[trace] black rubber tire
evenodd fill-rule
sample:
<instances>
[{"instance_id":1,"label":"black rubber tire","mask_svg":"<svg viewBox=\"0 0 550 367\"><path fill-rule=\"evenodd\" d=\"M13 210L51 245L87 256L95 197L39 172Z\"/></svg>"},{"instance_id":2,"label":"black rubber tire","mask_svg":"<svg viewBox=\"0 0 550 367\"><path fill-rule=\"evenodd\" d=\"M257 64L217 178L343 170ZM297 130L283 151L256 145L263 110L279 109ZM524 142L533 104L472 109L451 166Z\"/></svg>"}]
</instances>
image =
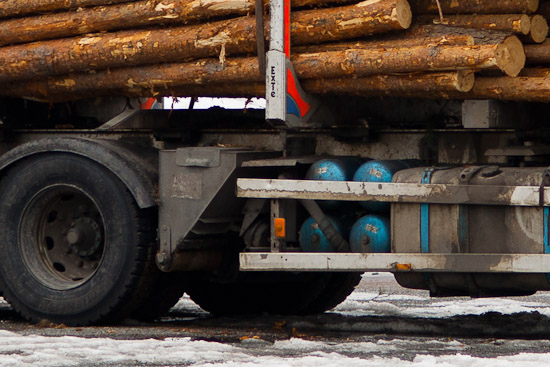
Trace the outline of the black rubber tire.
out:
<instances>
[{"instance_id":1,"label":"black rubber tire","mask_svg":"<svg viewBox=\"0 0 550 367\"><path fill-rule=\"evenodd\" d=\"M43 320L70 325L85 325L118 321L130 315L139 302L141 295L150 291L150 283L144 279L150 267L154 266L152 247L156 237L154 220L150 210L140 210L128 190L114 174L95 162L80 156L64 153L46 153L22 160L10 168L0 183L0 219L3 225L0 237L0 292L20 315L29 320L36 322ZM104 232L101 258L95 270L72 286L69 280L58 279L58 274L48 269L48 264L43 265L46 261L33 258L32 245L40 248L40 235L31 235L39 230L32 225L21 225L32 223L44 223L33 219L33 213L40 211L40 205L47 208L40 200L47 200L48 195L54 198L57 191L73 190L75 195L89 198L100 214Z\"/></svg>"},{"instance_id":2,"label":"black rubber tire","mask_svg":"<svg viewBox=\"0 0 550 367\"><path fill-rule=\"evenodd\" d=\"M331 278L331 274L325 273L274 273L240 273L237 279L231 282L218 282L205 275L190 276L186 290L192 300L205 310L216 315L240 315L266 313L284 315L298 315L309 314L313 303L322 295Z\"/></svg>"},{"instance_id":3,"label":"black rubber tire","mask_svg":"<svg viewBox=\"0 0 550 367\"><path fill-rule=\"evenodd\" d=\"M132 312L131 317L142 321L152 321L166 314L180 299L183 295L185 290L185 273L165 273L155 269L155 274L151 276L154 281L151 285L151 290L142 297L138 307Z\"/></svg>"},{"instance_id":4,"label":"black rubber tire","mask_svg":"<svg viewBox=\"0 0 550 367\"><path fill-rule=\"evenodd\" d=\"M303 312L310 314L322 313L332 309L341 303L350 295L361 280L362 273L356 273L344 272L342 273L334 273L330 274L331 277L323 291L316 300L309 305Z\"/></svg>"}]
</instances>

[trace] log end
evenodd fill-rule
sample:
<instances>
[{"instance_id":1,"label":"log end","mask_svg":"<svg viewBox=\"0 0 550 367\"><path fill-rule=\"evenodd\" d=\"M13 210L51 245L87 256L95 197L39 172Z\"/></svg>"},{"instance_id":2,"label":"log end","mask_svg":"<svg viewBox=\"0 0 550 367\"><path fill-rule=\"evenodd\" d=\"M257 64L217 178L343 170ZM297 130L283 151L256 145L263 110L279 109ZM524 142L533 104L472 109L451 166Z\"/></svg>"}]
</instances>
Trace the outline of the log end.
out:
<instances>
[{"instance_id":1,"label":"log end","mask_svg":"<svg viewBox=\"0 0 550 367\"><path fill-rule=\"evenodd\" d=\"M510 76L517 76L525 65L525 60L526 60L524 48L520 40L515 36L509 36L498 47L496 51L496 64L504 73Z\"/></svg>"},{"instance_id":2,"label":"log end","mask_svg":"<svg viewBox=\"0 0 550 367\"><path fill-rule=\"evenodd\" d=\"M526 11L529 13L533 13L534 12L538 9L539 5L539 0L528 0L526 5L527 5Z\"/></svg>"},{"instance_id":3,"label":"log end","mask_svg":"<svg viewBox=\"0 0 550 367\"><path fill-rule=\"evenodd\" d=\"M545 18L541 15L535 15L531 17L531 29L529 34L532 41L536 43L541 43L545 40L548 35L549 29L548 23Z\"/></svg>"},{"instance_id":4,"label":"log end","mask_svg":"<svg viewBox=\"0 0 550 367\"><path fill-rule=\"evenodd\" d=\"M457 91L462 92L469 92L473 88L475 80L475 75L473 71L471 70L461 70L457 72L457 80L456 87Z\"/></svg>"},{"instance_id":5,"label":"log end","mask_svg":"<svg viewBox=\"0 0 550 367\"><path fill-rule=\"evenodd\" d=\"M412 20L412 12L409 4L407 0L397 0L396 5L392 13L392 17L404 30L410 27Z\"/></svg>"},{"instance_id":6,"label":"log end","mask_svg":"<svg viewBox=\"0 0 550 367\"><path fill-rule=\"evenodd\" d=\"M520 29L519 30L521 34L526 35L530 33L531 31L531 20L528 15L523 14L520 18L519 21L519 25Z\"/></svg>"}]
</instances>

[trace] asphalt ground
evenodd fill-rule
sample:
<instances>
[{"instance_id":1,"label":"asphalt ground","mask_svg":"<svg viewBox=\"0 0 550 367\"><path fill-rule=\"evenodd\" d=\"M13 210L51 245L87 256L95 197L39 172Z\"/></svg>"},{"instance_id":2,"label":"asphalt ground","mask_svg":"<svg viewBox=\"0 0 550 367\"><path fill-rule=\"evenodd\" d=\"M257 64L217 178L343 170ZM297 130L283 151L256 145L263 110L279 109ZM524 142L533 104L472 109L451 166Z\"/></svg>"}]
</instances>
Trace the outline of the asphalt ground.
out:
<instances>
[{"instance_id":1,"label":"asphalt ground","mask_svg":"<svg viewBox=\"0 0 550 367\"><path fill-rule=\"evenodd\" d=\"M369 315L354 315L353 308L346 308L346 312L331 312L320 315L298 317L263 315L240 317L214 317L201 310L185 297L169 314L152 323L144 323L133 320L125 320L119 325L84 327L70 327L43 322L38 324L32 324L20 318L7 303L0 303L0 330L11 331L23 336L37 335L54 337L65 336L76 336L86 338L109 338L119 340L186 338L237 345L259 355L272 354L292 355L292 352L277 350L274 343L295 338L323 343L328 346L355 343L391 344L398 347L391 349L391 356L406 360L412 360L419 355L445 355L451 352L490 358L521 353L539 353L550 351L550 318L536 311L507 314L489 312L478 315L457 315L449 317L408 316L382 309ZM434 301L428 299L426 291L407 290L399 287L390 276L365 277L356 291L393 297L393 306L402 308L424 306ZM387 356L388 350L375 348L363 350L350 349L347 353L352 357L369 358L376 356ZM540 293L532 296L517 299L550 305L550 294Z\"/></svg>"}]
</instances>

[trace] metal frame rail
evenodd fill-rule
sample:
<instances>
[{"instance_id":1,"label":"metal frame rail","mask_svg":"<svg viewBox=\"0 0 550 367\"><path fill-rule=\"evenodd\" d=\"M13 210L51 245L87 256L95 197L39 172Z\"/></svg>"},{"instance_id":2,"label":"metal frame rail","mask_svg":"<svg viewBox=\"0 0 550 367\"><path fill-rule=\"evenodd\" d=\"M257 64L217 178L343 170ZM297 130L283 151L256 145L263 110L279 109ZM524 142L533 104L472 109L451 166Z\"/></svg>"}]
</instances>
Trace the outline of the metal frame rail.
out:
<instances>
[{"instance_id":1,"label":"metal frame rail","mask_svg":"<svg viewBox=\"0 0 550 367\"><path fill-rule=\"evenodd\" d=\"M550 188L542 186L501 186L391 183L338 182L305 180L260 179L237 179L237 196L244 198L257 198L272 199L272 204L276 204L279 199L360 201L369 200L389 202L488 205L526 206L539 207L550 205ZM492 254L380 253L331 253L251 252L240 254L240 266L243 271L334 271L444 272L499 273L550 273L550 254Z\"/></svg>"}]
</instances>

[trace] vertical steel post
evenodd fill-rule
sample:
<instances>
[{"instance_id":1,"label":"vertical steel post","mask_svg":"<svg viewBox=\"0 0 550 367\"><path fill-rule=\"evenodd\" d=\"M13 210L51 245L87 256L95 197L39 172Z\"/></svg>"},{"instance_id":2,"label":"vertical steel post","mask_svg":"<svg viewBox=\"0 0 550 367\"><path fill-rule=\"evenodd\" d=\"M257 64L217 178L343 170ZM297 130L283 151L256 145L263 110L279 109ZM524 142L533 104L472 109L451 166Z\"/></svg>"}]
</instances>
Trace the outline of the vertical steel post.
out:
<instances>
[{"instance_id":1,"label":"vertical steel post","mask_svg":"<svg viewBox=\"0 0 550 367\"><path fill-rule=\"evenodd\" d=\"M285 124L289 127L302 127L311 117L319 104L314 98L303 91L295 74L290 58L291 5L290 0L272 0L270 4L270 46L267 55L266 86L266 120L279 124Z\"/></svg>"},{"instance_id":2,"label":"vertical steel post","mask_svg":"<svg viewBox=\"0 0 550 367\"><path fill-rule=\"evenodd\" d=\"M290 0L274 0L270 2L270 46L267 55L266 90L266 119L284 122L286 119L286 92L287 88L286 65L285 67L286 60L285 49L291 47L286 45L285 33L289 34L290 30L285 31L285 28L290 27L290 24L285 24L285 12L290 12L290 9L285 9L286 2L289 5Z\"/></svg>"}]
</instances>

